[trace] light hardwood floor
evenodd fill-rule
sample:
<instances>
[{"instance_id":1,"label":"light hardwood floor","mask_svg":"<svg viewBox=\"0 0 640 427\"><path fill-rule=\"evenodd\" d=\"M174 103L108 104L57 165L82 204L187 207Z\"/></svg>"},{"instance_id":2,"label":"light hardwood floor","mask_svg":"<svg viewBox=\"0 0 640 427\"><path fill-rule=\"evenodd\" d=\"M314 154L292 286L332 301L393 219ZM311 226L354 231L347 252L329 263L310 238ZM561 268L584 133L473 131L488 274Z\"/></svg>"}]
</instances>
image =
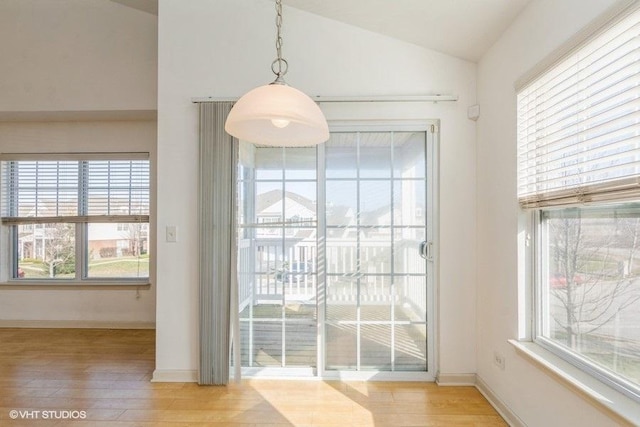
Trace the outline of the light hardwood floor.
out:
<instances>
[{"instance_id":1,"label":"light hardwood floor","mask_svg":"<svg viewBox=\"0 0 640 427\"><path fill-rule=\"evenodd\" d=\"M405 382L357 382L276 380L247 380L225 387L198 386L190 383L150 383L155 354L154 331L146 330L25 329L0 329L0 426L68 426L77 427L138 426L142 427L183 426L395 426L507 426L502 419L474 387L442 387L429 383ZM50 420L43 417L83 416L71 411L86 411L84 420ZM12 411L17 411L18 419L11 420Z\"/></svg>"}]
</instances>

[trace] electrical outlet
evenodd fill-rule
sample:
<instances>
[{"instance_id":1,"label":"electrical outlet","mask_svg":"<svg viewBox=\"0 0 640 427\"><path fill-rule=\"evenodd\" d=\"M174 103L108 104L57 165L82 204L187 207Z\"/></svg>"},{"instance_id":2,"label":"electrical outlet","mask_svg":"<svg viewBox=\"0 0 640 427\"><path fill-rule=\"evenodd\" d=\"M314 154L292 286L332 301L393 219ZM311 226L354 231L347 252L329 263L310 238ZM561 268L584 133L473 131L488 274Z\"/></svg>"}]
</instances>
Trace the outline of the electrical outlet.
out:
<instances>
[{"instance_id":1,"label":"electrical outlet","mask_svg":"<svg viewBox=\"0 0 640 427\"><path fill-rule=\"evenodd\" d=\"M501 370L505 370L505 356L500 353L496 351L494 351L494 358L493 360L495 365L499 367Z\"/></svg>"}]
</instances>

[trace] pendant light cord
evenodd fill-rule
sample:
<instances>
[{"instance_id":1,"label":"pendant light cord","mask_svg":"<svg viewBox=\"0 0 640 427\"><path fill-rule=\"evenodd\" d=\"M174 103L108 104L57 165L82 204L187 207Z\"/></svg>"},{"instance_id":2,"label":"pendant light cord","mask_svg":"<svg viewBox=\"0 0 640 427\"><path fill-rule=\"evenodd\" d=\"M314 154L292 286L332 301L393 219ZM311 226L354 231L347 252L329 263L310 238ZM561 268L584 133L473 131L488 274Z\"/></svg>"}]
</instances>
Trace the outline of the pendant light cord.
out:
<instances>
[{"instance_id":1,"label":"pendant light cord","mask_svg":"<svg viewBox=\"0 0 640 427\"><path fill-rule=\"evenodd\" d=\"M283 77L288 71L288 63L282 56L282 45L283 43L281 34L282 20L282 0L276 0L275 4L276 12L276 18L275 22L277 31L276 36L276 44L275 42L277 57L272 63L271 67L272 71L276 76L276 80L271 84L286 84Z\"/></svg>"}]
</instances>

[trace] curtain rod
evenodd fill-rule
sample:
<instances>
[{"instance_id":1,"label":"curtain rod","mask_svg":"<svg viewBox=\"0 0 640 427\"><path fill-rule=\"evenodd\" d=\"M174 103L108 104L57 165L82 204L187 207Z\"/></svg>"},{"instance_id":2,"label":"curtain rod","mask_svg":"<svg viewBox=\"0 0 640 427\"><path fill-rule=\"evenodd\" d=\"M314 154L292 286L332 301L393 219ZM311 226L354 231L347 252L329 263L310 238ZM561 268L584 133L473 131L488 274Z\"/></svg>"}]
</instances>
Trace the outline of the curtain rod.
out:
<instances>
[{"instance_id":1,"label":"curtain rod","mask_svg":"<svg viewBox=\"0 0 640 427\"><path fill-rule=\"evenodd\" d=\"M311 98L317 102L322 103L348 103L385 102L454 102L458 100L458 95L416 95L394 96L312 96ZM191 99L193 103L216 102L233 102L239 98L227 97L195 97Z\"/></svg>"}]
</instances>

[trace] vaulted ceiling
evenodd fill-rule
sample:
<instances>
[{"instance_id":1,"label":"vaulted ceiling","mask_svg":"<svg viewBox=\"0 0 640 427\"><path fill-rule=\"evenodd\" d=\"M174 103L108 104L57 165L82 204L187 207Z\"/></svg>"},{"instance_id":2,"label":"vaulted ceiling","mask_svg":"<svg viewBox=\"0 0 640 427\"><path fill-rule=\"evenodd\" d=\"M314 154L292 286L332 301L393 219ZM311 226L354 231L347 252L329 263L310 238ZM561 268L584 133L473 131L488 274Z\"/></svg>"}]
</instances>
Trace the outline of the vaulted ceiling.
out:
<instances>
[{"instance_id":1,"label":"vaulted ceiling","mask_svg":"<svg viewBox=\"0 0 640 427\"><path fill-rule=\"evenodd\" d=\"M513 20L531 0L282 0L285 5L412 43L450 55L471 61L476 62L499 37ZM117 3L153 14L158 14L158 0L110 0Z\"/></svg>"},{"instance_id":2,"label":"vaulted ceiling","mask_svg":"<svg viewBox=\"0 0 640 427\"><path fill-rule=\"evenodd\" d=\"M450 55L476 62L499 37L530 0L283 0L284 4L319 15L409 42Z\"/></svg>"},{"instance_id":3,"label":"vaulted ceiling","mask_svg":"<svg viewBox=\"0 0 640 427\"><path fill-rule=\"evenodd\" d=\"M111 0L111 1L136 9L149 13L157 15L158 13L158 0Z\"/></svg>"}]
</instances>

